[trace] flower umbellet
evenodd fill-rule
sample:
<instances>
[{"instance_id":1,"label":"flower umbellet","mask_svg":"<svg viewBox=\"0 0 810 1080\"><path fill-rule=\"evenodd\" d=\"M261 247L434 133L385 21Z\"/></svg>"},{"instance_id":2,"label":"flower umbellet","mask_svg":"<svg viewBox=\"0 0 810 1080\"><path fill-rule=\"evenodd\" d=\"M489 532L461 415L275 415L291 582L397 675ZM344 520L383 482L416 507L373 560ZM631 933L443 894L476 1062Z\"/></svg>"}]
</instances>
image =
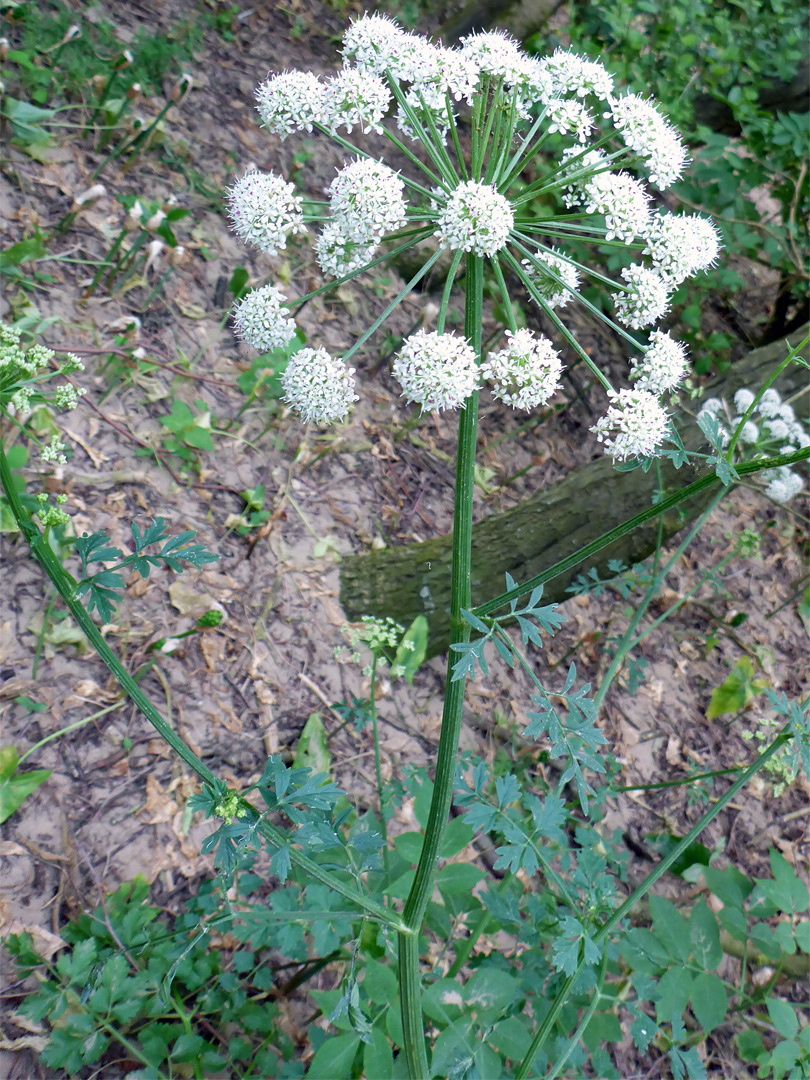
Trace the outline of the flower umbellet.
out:
<instances>
[{"instance_id":1,"label":"flower umbellet","mask_svg":"<svg viewBox=\"0 0 810 1080\"><path fill-rule=\"evenodd\" d=\"M683 142L656 102L620 90L603 64L561 49L543 59L528 55L503 31L470 34L452 49L405 31L389 16L373 14L354 19L342 40L343 67L332 76L296 71L273 72L256 92L258 114L265 129L282 138L296 132L318 132L336 138L348 157L320 199L306 198L278 175L251 170L227 192L231 222L239 237L272 255L309 229L320 270L338 286L423 240L449 253L451 266L434 334L427 326L404 341L391 367L406 400L425 410L459 409L482 386L513 409L532 409L546 403L557 388L563 361L550 341L528 338L511 324L509 345L487 359L443 328L455 274L465 253L490 262L505 298L516 279L608 391L610 410L594 430L614 458L657 453L669 430L660 396L676 391L689 371L685 348L657 326L668 311L673 290L688 277L715 264L721 247L716 229L706 217L657 211L656 196L681 176L689 161ZM317 346L297 353L285 380L286 402L308 422L327 423L345 420L355 400L353 370L345 364L383 321L382 317L339 359ZM616 387L554 313L581 299L581 289L593 280L610 288L613 304L611 327L625 338L630 356L632 389ZM287 345L296 329L288 308L307 302L312 294L288 301L270 284L241 298L234 312L235 331L249 346L262 350ZM634 262L612 278L598 268L599 247L607 242L628 246ZM380 135L397 152L397 169L349 141L354 131ZM387 317L434 264L434 257L387 307ZM479 134L472 154L464 135L470 122ZM648 424L644 437L631 435L640 420Z\"/></svg>"}]
</instances>

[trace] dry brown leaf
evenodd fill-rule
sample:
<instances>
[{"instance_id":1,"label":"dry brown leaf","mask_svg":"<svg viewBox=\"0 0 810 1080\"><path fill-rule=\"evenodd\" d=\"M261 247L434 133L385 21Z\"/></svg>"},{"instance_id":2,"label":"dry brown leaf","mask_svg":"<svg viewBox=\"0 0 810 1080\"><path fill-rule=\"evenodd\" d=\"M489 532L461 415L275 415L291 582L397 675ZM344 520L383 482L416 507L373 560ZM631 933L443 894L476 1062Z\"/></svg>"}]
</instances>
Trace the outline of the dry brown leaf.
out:
<instances>
[{"instance_id":1,"label":"dry brown leaf","mask_svg":"<svg viewBox=\"0 0 810 1080\"><path fill-rule=\"evenodd\" d=\"M183 615L198 619L211 610L216 610L225 615L223 607L208 594L197 592L187 585L181 580L177 580L169 586L169 594L172 605Z\"/></svg>"}]
</instances>

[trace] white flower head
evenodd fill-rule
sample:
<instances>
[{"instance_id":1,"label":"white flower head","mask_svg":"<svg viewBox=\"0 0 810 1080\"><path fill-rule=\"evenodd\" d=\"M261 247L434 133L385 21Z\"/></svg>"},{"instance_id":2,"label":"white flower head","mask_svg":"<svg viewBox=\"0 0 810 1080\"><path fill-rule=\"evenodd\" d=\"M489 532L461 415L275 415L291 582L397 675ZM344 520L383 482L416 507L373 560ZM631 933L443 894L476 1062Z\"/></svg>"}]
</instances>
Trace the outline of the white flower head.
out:
<instances>
[{"instance_id":1,"label":"white flower head","mask_svg":"<svg viewBox=\"0 0 810 1080\"><path fill-rule=\"evenodd\" d=\"M493 383L492 394L513 408L529 411L547 402L558 387L563 365L551 342L545 337L537 337L528 329L522 328L514 332L506 331L508 343L506 348L498 352L489 354L480 368L481 377Z\"/></svg>"},{"instance_id":2,"label":"white flower head","mask_svg":"<svg viewBox=\"0 0 810 1080\"><path fill-rule=\"evenodd\" d=\"M345 418L354 402L358 400L355 390L354 368L349 368L340 358L332 357L325 348L304 348L293 354L281 378L286 403L298 412L304 421L328 424Z\"/></svg>"},{"instance_id":3,"label":"white flower head","mask_svg":"<svg viewBox=\"0 0 810 1080\"><path fill-rule=\"evenodd\" d=\"M802 490L805 485L802 477L787 466L782 466L774 470L768 470L768 474L777 473L770 481L765 490L766 495L778 502L785 503L789 501Z\"/></svg>"},{"instance_id":4,"label":"white flower head","mask_svg":"<svg viewBox=\"0 0 810 1080\"><path fill-rule=\"evenodd\" d=\"M517 42L506 31L497 30L486 32L476 32L461 38L461 52L478 67L480 72L491 76L503 78L506 83L513 85L520 81L524 56Z\"/></svg>"},{"instance_id":5,"label":"white flower head","mask_svg":"<svg viewBox=\"0 0 810 1080\"><path fill-rule=\"evenodd\" d=\"M350 239L366 243L378 241L385 235L396 231L404 225L406 208L404 196L404 184L399 175L383 163L369 158L358 158L340 170L328 189L332 213L344 234Z\"/></svg>"},{"instance_id":6,"label":"white flower head","mask_svg":"<svg viewBox=\"0 0 810 1080\"><path fill-rule=\"evenodd\" d=\"M335 135L342 127L350 134L355 126L365 133L371 132L382 134L381 122L390 105L391 94L385 82L378 76L351 68L345 68L327 81L323 101L323 123Z\"/></svg>"},{"instance_id":7,"label":"white flower head","mask_svg":"<svg viewBox=\"0 0 810 1080\"><path fill-rule=\"evenodd\" d=\"M67 460L65 452L66 446L62 443L57 435L53 435L48 444L43 447L40 452L40 457L43 462L50 462L61 465L66 464Z\"/></svg>"},{"instance_id":8,"label":"white flower head","mask_svg":"<svg viewBox=\"0 0 810 1080\"><path fill-rule=\"evenodd\" d=\"M711 267L717 260L721 247L718 233L711 221L696 215L679 215L664 213L652 219L645 233L647 244L644 251L651 256L655 268L661 277L671 286L676 285L697 272Z\"/></svg>"},{"instance_id":9,"label":"white flower head","mask_svg":"<svg viewBox=\"0 0 810 1080\"><path fill-rule=\"evenodd\" d=\"M449 195L443 207L433 202L432 207L437 214L437 228L435 232L440 244L473 253L479 256L494 256L506 243L515 219L510 202L493 186L471 180L458 185Z\"/></svg>"},{"instance_id":10,"label":"white flower head","mask_svg":"<svg viewBox=\"0 0 810 1080\"><path fill-rule=\"evenodd\" d=\"M651 391L634 388L624 388L619 391L609 391L608 395L613 403L606 414L591 429L615 460L622 461L628 458L653 456L666 436L669 422L668 414Z\"/></svg>"},{"instance_id":11,"label":"white flower head","mask_svg":"<svg viewBox=\"0 0 810 1080\"><path fill-rule=\"evenodd\" d=\"M566 147L561 154L561 167L557 180L563 193L563 201L568 208L584 204L586 198L584 192L585 185L600 174L614 175L609 173L607 160L600 150L590 150L583 153L581 146ZM571 159L576 157L578 159L568 164Z\"/></svg>"},{"instance_id":12,"label":"white flower head","mask_svg":"<svg viewBox=\"0 0 810 1080\"><path fill-rule=\"evenodd\" d=\"M630 378L635 381L637 388L647 390L657 395L676 389L685 377L689 369L685 346L672 338L669 334L661 331L654 331L650 337L650 345L646 351L642 360L633 362Z\"/></svg>"},{"instance_id":13,"label":"white flower head","mask_svg":"<svg viewBox=\"0 0 810 1080\"><path fill-rule=\"evenodd\" d=\"M419 331L407 338L395 359L392 368L395 377L403 388L403 393L407 400L420 405L423 411L453 409L463 406L466 400L478 387L478 368L475 351L463 337L452 333L441 334L424 331Z\"/></svg>"},{"instance_id":14,"label":"white flower head","mask_svg":"<svg viewBox=\"0 0 810 1080\"><path fill-rule=\"evenodd\" d=\"M317 262L323 272L334 277L342 277L355 272L372 260L378 244L374 239L358 241L346 235L340 223L332 221L326 223L315 241L314 246Z\"/></svg>"},{"instance_id":15,"label":"white flower head","mask_svg":"<svg viewBox=\"0 0 810 1080\"><path fill-rule=\"evenodd\" d=\"M551 133L559 133L563 135L573 134L580 143L585 142L594 126L594 119L592 114L578 99L552 99L547 105L549 122L547 130Z\"/></svg>"},{"instance_id":16,"label":"white flower head","mask_svg":"<svg viewBox=\"0 0 810 1080\"><path fill-rule=\"evenodd\" d=\"M747 388L741 388L734 394L734 404L736 409L741 415L745 413L751 405L755 398L755 394Z\"/></svg>"},{"instance_id":17,"label":"white flower head","mask_svg":"<svg viewBox=\"0 0 810 1080\"><path fill-rule=\"evenodd\" d=\"M582 200L588 213L602 213L605 218L607 240L620 239L628 243L645 231L649 220L649 196L640 182L626 173L600 172L587 179L583 186Z\"/></svg>"},{"instance_id":18,"label":"white flower head","mask_svg":"<svg viewBox=\"0 0 810 1080\"><path fill-rule=\"evenodd\" d=\"M760 399L758 406L758 412L765 417L773 417L777 415L782 405L782 400L780 394L772 386L765 390Z\"/></svg>"},{"instance_id":19,"label":"white flower head","mask_svg":"<svg viewBox=\"0 0 810 1080\"><path fill-rule=\"evenodd\" d=\"M624 141L644 162L649 173L649 179L663 191L680 177L688 162L686 150L677 131L659 111L655 103L631 94L610 101L610 111L605 113L605 117L611 117L616 128L620 130Z\"/></svg>"},{"instance_id":20,"label":"white flower head","mask_svg":"<svg viewBox=\"0 0 810 1080\"><path fill-rule=\"evenodd\" d=\"M791 433L790 426L778 416L768 418L765 422L765 426L769 433L771 439L782 441L790 438Z\"/></svg>"},{"instance_id":21,"label":"white flower head","mask_svg":"<svg viewBox=\"0 0 810 1080\"><path fill-rule=\"evenodd\" d=\"M666 286L657 273L639 265L635 264L622 270L621 275L627 283L627 290L616 295L614 303L617 318L627 326L634 329L640 329L651 325L665 314L669 305L669 294Z\"/></svg>"},{"instance_id":22,"label":"white flower head","mask_svg":"<svg viewBox=\"0 0 810 1080\"><path fill-rule=\"evenodd\" d=\"M302 213L302 200L295 193L293 185L274 173L263 173L255 170L247 173L225 193L232 228L241 239L272 255L285 248L288 233L306 233Z\"/></svg>"},{"instance_id":23,"label":"white flower head","mask_svg":"<svg viewBox=\"0 0 810 1080\"><path fill-rule=\"evenodd\" d=\"M266 285L258 289L254 289L237 302L233 310L233 324L236 335L249 346L260 352L266 352L286 346L296 334L296 323L289 315L289 308L285 306L285 296L273 285Z\"/></svg>"},{"instance_id":24,"label":"white flower head","mask_svg":"<svg viewBox=\"0 0 810 1080\"><path fill-rule=\"evenodd\" d=\"M257 109L264 125L271 133L279 135L283 138L295 131L312 131L315 124L323 121L325 86L318 76L310 72L286 71L266 79L256 90Z\"/></svg>"},{"instance_id":25,"label":"white flower head","mask_svg":"<svg viewBox=\"0 0 810 1080\"><path fill-rule=\"evenodd\" d=\"M353 20L343 37L342 53L345 65L352 64L359 70L382 76L386 70L397 70L402 52L403 45L408 36L405 32L394 20L383 14L365 14Z\"/></svg>"},{"instance_id":26,"label":"white flower head","mask_svg":"<svg viewBox=\"0 0 810 1080\"><path fill-rule=\"evenodd\" d=\"M551 247L550 252L535 252L533 256L536 263L539 263L561 279L562 285L549 273L534 265L527 259L522 260L521 264L529 277L533 286L550 308L562 308L572 299L572 293L579 288L580 279L578 270L572 263L562 258L559 249Z\"/></svg>"},{"instance_id":27,"label":"white flower head","mask_svg":"<svg viewBox=\"0 0 810 1080\"><path fill-rule=\"evenodd\" d=\"M431 129L431 121L440 142L445 143L449 131L450 123L444 104L445 100L443 93L434 87L425 85L422 89L430 95L430 99L415 86L406 91L404 95L405 100L432 144L437 141ZM401 133L410 140L419 140L420 136L412 124L412 117L403 104L399 102L396 114L396 123Z\"/></svg>"},{"instance_id":28,"label":"white flower head","mask_svg":"<svg viewBox=\"0 0 810 1080\"><path fill-rule=\"evenodd\" d=\"M591 94L602 99L608 99L612 93L613 79L602 64L575 53L558 48L551 57L544 57L539 62L550 81L550 92L553 97L561 97L572 94L581 97Z\"/></svg>"}]
</instances>

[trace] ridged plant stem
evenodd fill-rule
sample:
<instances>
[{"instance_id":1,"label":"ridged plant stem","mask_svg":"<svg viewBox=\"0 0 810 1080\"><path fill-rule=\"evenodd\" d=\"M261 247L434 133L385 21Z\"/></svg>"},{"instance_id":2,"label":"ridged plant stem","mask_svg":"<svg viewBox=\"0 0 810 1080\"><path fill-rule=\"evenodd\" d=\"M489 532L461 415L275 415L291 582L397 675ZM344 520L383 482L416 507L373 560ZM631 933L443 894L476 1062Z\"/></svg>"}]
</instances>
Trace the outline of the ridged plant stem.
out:
<instances>
[{"instance_id":1,"label":"ridged plant stem","mask_svg":"<svg viewBox=\"0 0 810 1080\"><path fill-rule=\"evenodd\" d=\"M399 934L398 953L402 1019L406 1060L410 1080L427 1080L429 1074L421 1002L419 933L434 886L440 847L449 816L457 760L465 687L465 679L452 681L452 669L455 657L452 651L448 654L444 704L432 799L421 855L401 919L411 932ZM471 564L472 508L477 429L478 395L476 391L469 397L460 413L459 424L454 511L450 625L452 643L469 641L470 628L460 613L471 606ZM483 259L468 254L465 281L466 287L464 328L465 336L480 358L482 345Z\"/></svg>"}]
</instances>

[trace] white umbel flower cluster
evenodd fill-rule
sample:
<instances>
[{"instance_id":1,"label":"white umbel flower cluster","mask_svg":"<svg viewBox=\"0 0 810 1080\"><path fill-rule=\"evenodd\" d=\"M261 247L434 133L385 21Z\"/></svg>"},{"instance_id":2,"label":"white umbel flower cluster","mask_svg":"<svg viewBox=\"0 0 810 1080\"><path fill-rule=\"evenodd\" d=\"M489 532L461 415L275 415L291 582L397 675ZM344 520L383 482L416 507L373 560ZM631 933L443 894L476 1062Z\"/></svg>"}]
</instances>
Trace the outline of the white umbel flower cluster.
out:
<instances>
[{"instance_id":1,"label":"white umbel flower cluster","mask_svg":"<svg viewBox=\"0 0 810 1080\"><path fill-rule=\"evenodd\" d=\"M248 345L260 352L266 352L286 346L293 338L296 332L296 323L289 315L289 310L285 305L285 296L273 285L266 285L258 289L253 290L237 302L233 311L233 325L236 335Z\"/></svg>"},{"instance_id":2,"label":"white umbel flower cluster","mask_svg":"<svg viewBox=\"0 0 810 1080\"><path fill-rule=\"evenodd\" d=\"M650 255L655 269L668 286L673 287L699 271L707 269L716 263L721 247L717 230L709 220L696 215L679 215L664 213L653 218L645 232L646 246L643 253Z\"/></svg>"},{"instance_id":3,"label":"white umbel flower cluster","mask_svg":"<svg viewBox=\"0 0 810 1080\"><path fill-rule=\"evenodd\" d=\"M542 297L550 308L562 308L572 299L572 295L579 287L580 279L579 272L573 264L562 257L558 249L552 247L550 252L536 252L532 255L536 263L541 263L541 268L535 265L527 259L523 259L521 263L537 293ZM561 283L554 278L552 274L561 279ZM545 273L544 268L548 269L552 273Z\"/></svg>"},{"instance_id":4,"label":"white umbel flower cluster","mask_svg":"<svg viewBox=\"0 0 810 1080\"><path fill-rule=\"evenodd\" d=\"M372 260L377 246L375 241L359 241L350 239L337 222L327 222L315 241L314 248L318 264L323 272L332 277L341 277L355 273Z\"/></svg>"},{"instance_id":5,"label":"white umbel flower cluster","mask_svg":"<svg viewBox=\"0 0 810 1080\"><path fill-rule=\"evenodd\" d=\"M341 359L331 356L326 349L304 348L293 354L281 378L286 403L296 410L305 422L328 424L344 419L354 402L358 400L355 390L354 368L349 368Z\"/></svg>"},{"instance_id":6,"label":"white umbel flower cluster","mask_svg":"<svg viewBox=\"0 0 810 1080\"><path fill-rule=\"evenodd\" d=\"M386 234L395 232L405 224L406 205L404 195L404 183L396 172L383 163L369 158L358 158L340 170L328 189L332 215L346 237L357 242L379 242Z\"/></svg>"},{"instance_id":7,"label":"white umbel flower cluster","mask_svg":"<svg viewBox=\"0 0 810 1080\"><path fill-rule=\"evenodd\" d=\"M325 85L314 73L295 71L285 71L270 78L261 84L256 91L257 107L260 117L267 130L284 138L295 131L313 131L313 126L323 121Z\"/></svg>"},{"instance_id":8,"label":"white umbel flower cluster","mask_svg":"<svg viewBox=\"0 0 810 1080\"><path fill-rule=\"evenodd\" d=\"M388 110L391 100L391 93L384 81L376 75L346 67L327 82L323 97L323 123L332 133L337 134L343 129L349 135L356 126L364 133L371 132L381 134L383 130L381 122Z\"/></svg>"},{"instance_id":9,"label":"white umbel flower cluster","mask_svg":"<svg viewBox=\"0 0 810 1080\"><path fill-rule=\"evenodd\" d=\"M441 244L455 250L461 249L479 256L493 256L506 245L514 220L514 216L511 204L494 186L471 180L460 184L451 192L443 206L434 203L437 227L434 234Z\"/></svg>"},{"instance_id":10,"label":"white umbel flower cluster","mask_svg":"<svg viewBox=\"0 0 810 1080\"><path fill-rule=\"evenodd\" d=\"M776 473L765 488L766 495L779 503L786 503L793 499L805 486L804 480L798 473L786 466L781 466L776 469L767 471Z\"/></svg>"},{"instance_id":11,"label":"white umbel flower cluster","mask_svg":"<svg viewBox=\"0 0 810 1080\"><path fill-rule=\"evenodd\" d=\"M607 240L619 239L630 244L636 236L644 234L650 215L648 194L639 181L625 173L600 172L589 178L582 189L586 212L604 214Z\"/></svg>"},{"instance_id":12,"label":"white umbel flower cluster","mask_svg":"<svg viewBox=\"0 0 810 1080\"><path fill-rule=\"evenodd\" d=\"M524 328L506 332L508 343L505 349L488 355L480 368L481 377L490 381L493 395L514 409L531 410L545 404L559 387L563 365L550 340L544 337L536 337L530 330Z\"/></svg>"},{"instance_id":13,"label":"white umbel flower cluster","mask_svg":"<svg viewBox=\"0 0 810 1080\"><path fill-rule=\"evenodd\" d=\"M579 143L585 142L594 126L594 119L592 113L577 99L555 99L548 102L549 132L564 135L573 134Z\"/></svg>"},{"instance_id":14,"label":"white umbel flower cluster","mask_svg":"<svg viewBox=\"0 0 810 1080\"><path fill-rule=\"evenodd\" d=\"M634 264L622 270L621 275L627 283L626 292L616 295L614 303L617 318L627 326L634 329L640 329L651 325L665 315L669 305L669 294L665 284L658 274L642 266Z\"/></svg>"},{"instance_id":15,"label":"white umbel flower cluster","mask_svg":"<svg viewBox=\"0 0 810 1080\"><path fill-rule=\"evenodd\" d=\"M689 369L685 346L671 337L667 332L655 331L650 336L650 345L646 351L642 360L634 362L631 368L630 378L635 382L637 388L646 390L659 394L676 389L686 376Z\"/></svg>"},{"instance_id":16,"label":"white umbel flower cluster","mask_svg":"<svg viewBox=\"0 0 810 1080\"><path fill-rule=\"evenodd\" d=\"M642 159L649 173L650 182L663 191L680 178L688 162L687 154L680 137L675 129L659 111L655 103L645 100L637 95L628 95L611 100L609 115L621 133L626 145Z\"/></svg>"},{"instance_id":17,"label":"white umbel flower cluster","mask_svg":"<svg viewBox=\"0 0 810 1080\"><path fill-rule=\"evenodd\" d=\"M606 101L613 93L613 79L601 63L596 62L572 52L558 48L551 57L542 58L539 62L540 67L550 78L550 95L555 98L573 94L579 97L591 95Z\"/></svg>"},{"instance_id":18,"label":"white umbel flower cluster","mask_svg":"<svg viewBox=\"0 0 810 1080\"><path fill-rule=\"evenodd\" d=\"M421 406L422 411L456 409L464 405L465 401L478 387L479 374L475 351L463 337L452 333L441 334L419 330L407 339L395 358L392 371L402 388L406 399Z\"/></svg>"},{"instance_id":19,"label":"white umbel flower cluster","mask_svg":"<svg viewBox=\"0 0 810 1080\"><path fill-rule=\"evenodd\" d=\"M668 414L660 404L655 394L647 390L632 388L623 388L617 392L609 390L608 395L613 403L606 414L590 429L615 460L620 461L636 457L648 457L654 455L666 436L669 422Z\"/></svg>"},{"instance_id":20,"label":"white umbel flower cluster","mask_svg":"<svg viewBox=\"0 0 810 1080\"><path fill-rule=\"evenodd\" d=\"M409 78L412 73L409 69L403 70L402 62L408 36L389 16L378 14L367 14L353 21L343 36L341 52L346 66L353 65L359 70L382 77L389 69L396 79Z\"/></svg>"},{"instance_id":21,"label":"white umbel flower cluster","mask_svg":"<svg viewBox=\"0 0 810 1080\"><path fill-rule=\"evenodd\" d=\"M254 170L242 176L226 194L229 216L233 229L241 239L272 255L285 248L288 234L307 232L302 213L302 199L295 194L293 185L274 173L267 174Z\"/></svg>"}]
</instances>

